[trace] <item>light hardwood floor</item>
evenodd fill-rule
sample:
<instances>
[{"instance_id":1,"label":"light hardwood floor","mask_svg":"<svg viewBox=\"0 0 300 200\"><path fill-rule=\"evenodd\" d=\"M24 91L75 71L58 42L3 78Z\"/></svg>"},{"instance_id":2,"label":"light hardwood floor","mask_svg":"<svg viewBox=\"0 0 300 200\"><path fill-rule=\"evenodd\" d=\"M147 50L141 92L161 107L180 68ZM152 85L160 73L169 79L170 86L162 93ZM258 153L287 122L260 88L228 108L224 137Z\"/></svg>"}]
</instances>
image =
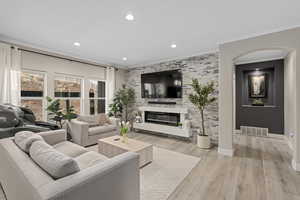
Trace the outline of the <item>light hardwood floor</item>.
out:
<instances>
[{"instance_id":1,"label":"light hardwood floor","mask_svg":"<svg viewBox=\"0 0 300 200\"><path fill-rule=\"evenodd\" d=\"M235 157L229 157L218 155L216 147L209 151L199 149L194 144L176 139L141 133L131 133L131 137L136 139L154 144L155 146L168 149L190 155L202 157L200 162L177 188L167 200L263 200L300 200L300 174L295 172L291 167L291 153L287 144L282 138L268 138L244 136L237 135L235 138Z\"/></svg>"},{"instance_id":2,"label":"light hardwood floor","mask_svg":"<svg viewBox=\"0 0 300 200\"><path fill-rule=\"evenodd\" d=\"M190 155L201 157L202 159L199 163L170 196L167 200L300 200L300 174L293 171L291 167L291 153L285 141L279 138L262 138L239 136L235 136L235 157L229 157L218 155L216 147L209 151L199 149L193 144L189 142L176 139L141 133L131 133L130 137L153 144L156 146ZM0 189L0 200L4 199Z\"/></svg>"}]
</instances>

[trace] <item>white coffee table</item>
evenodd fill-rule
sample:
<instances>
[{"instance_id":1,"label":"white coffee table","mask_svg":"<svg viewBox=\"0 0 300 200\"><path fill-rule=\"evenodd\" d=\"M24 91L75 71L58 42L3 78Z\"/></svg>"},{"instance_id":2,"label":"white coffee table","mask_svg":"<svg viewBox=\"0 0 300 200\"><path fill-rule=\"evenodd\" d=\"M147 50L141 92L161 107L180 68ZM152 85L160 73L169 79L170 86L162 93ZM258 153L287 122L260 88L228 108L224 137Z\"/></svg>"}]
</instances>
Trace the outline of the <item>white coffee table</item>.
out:
<instances>
[{"instance_id":1,"label":"white coffee table","mask_svg":"<svg viewBox=\"0 0 300 200\"><path fill-rule=\"evenodd\" d=\"M129 151L131 152L135 152L139 154L139 166L142 167L152 162L153 160L153 146L154 145L128 138L126 142L123 142L121 136L112 136L107 138L99 139L98 142L98 152L110 158Z\"/></svg>"}]
</instances>

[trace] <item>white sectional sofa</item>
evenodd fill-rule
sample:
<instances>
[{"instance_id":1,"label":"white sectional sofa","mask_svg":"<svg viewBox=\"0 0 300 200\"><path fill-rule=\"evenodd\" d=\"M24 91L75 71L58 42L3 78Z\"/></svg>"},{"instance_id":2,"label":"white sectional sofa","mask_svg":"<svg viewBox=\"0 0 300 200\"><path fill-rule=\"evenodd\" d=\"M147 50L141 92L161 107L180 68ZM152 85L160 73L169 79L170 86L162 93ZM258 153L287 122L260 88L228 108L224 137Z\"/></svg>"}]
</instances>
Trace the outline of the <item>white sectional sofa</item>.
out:
<instances>
[{"instance_id":1,"label":"white sectional sofa","mask_svg":"<svg viewBox=\"0 0 300 200\"><path fill-rule=\"evenodd\" d=\"M53 178L31 159L30 155L21 150L15 143L13 138L8 138L0 140L0 181L8 200L101 200L139 200L140 191L139 190L139 162L137 154L128 152L109 159L102 155L95 152L90 152L86 149L76 144L66 141L66 133L63 129L58 131L44 132L39 134L44 140L58 151L73 158L77 161L80 171L71 175L58 179Z\"/></svg>"}]
</instances>

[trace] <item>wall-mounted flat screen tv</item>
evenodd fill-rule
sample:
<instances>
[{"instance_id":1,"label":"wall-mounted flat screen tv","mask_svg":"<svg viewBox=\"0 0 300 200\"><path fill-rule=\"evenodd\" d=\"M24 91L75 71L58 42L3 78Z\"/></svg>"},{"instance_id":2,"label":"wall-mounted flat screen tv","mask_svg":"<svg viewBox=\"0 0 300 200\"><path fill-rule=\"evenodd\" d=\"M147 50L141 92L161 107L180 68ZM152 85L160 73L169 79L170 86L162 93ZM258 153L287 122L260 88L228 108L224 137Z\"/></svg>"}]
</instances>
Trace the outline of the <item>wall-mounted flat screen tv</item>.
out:
<instances>
[{"instance_id":1,"label":"wall-mounted flat screen tv","mask_svg":"<svg viewBox=\"0 0 300 200\"><path fill-rule=\"evenodd\" d=\"M142 98L182 98L182 74L180 70L174 70L170 71L166 71L151 73L142 74L141 77L141 90Z\"/></svg>"}]
</instances>

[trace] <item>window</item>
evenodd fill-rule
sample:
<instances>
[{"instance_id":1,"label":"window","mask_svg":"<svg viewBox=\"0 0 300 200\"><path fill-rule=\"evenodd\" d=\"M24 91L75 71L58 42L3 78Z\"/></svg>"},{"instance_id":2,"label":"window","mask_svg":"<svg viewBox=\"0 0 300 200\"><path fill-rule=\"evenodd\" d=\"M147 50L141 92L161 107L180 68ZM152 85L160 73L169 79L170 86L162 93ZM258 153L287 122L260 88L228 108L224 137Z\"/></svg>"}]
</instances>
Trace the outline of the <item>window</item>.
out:
<instances>
[{"instance_id":1,"label":"window","mask_svg":"<svg viewBox=\"0 0 300 200\"><path fill-rule=\"evenodd\" d=\"M71 106L73 106L76 113L80 115L81 109L81 80L80 78L70 77L65 76L61 75L62 76L56 76L54 81L54 85L55 93L54 95L56 99L60 99L61 108L65 110L69 108Z\"/></svg>"},{"instance_id":2,"label":"window","mask_svg":"<svg viewBox=\"0 0 300 200\"><path fill-rule=\"evenodd\" d=\"M106 109L105 103L106 105L105 95L106 91L105 90L105 81L90 80L88 81L89 95L89 106L90 114L92 115L101 113L105 113L105 107Z\"/></svg>"},{"instance_id":3,"label":"window","mask_svg":"<svg viewBox=\"0 0 300 200\"><path fill-rule=\"evenodd\" d=\"M37 120L43 120L45 115L44 116L45 111L44 107L45 87L45 74L36 72L26 71L22 71L21 74L21 106L26 107L32 110Z\"/></svg>"}]
</instances>

